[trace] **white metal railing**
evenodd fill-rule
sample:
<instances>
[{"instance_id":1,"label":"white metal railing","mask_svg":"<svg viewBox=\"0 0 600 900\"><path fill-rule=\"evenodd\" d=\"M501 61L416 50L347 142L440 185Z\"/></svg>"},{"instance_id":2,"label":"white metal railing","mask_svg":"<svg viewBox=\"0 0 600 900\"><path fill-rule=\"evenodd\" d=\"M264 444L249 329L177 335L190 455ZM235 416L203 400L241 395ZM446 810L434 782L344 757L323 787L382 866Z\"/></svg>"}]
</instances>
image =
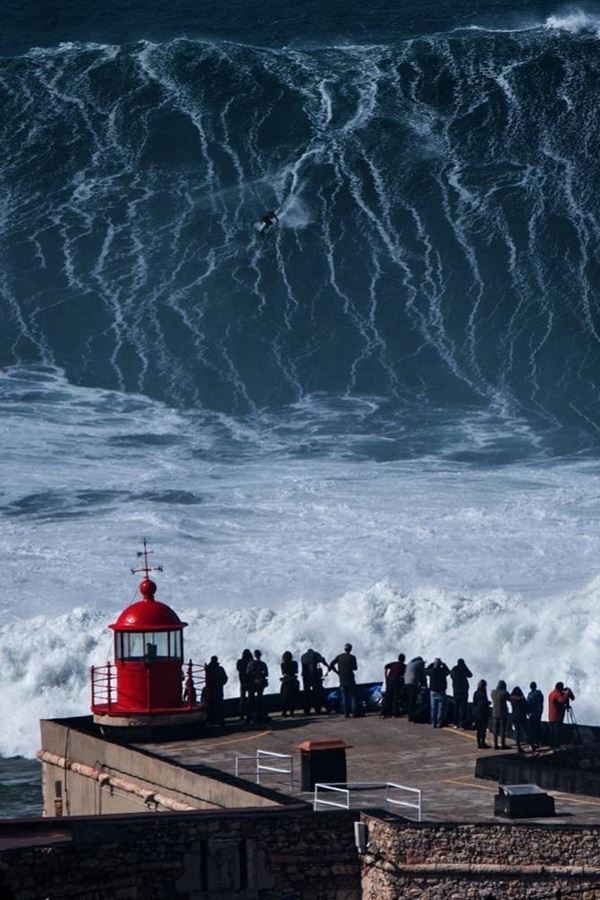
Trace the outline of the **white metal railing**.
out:
<instances>
[{"instance_id":1,"label":"white metal railing","mask_svg":"<svg viewBox=\"0 0 600 900\"><path fill-rule=\"evenodd\" d=\"M351 806L351 792L370 791L375 789L384 791L384 806L391 812L395 812L394 807L403 807L413 809L417 811L418 822L422 822L422 793L420 789L410 787L390 782L354 782L350 783L317 783L314 788L313 807L315 811L321 806L330 806L349 810ZM403 791L416 795L416 801L398 799L389 795L396 791ZM324 798L324 793L329 799ZM332 798L336 795L336 800Z\"/></svg>"},{"instance_id":2,"label":"white metal railing","mask_svg":"<svg viewBox=\"0 0 600 900\"><path fill-rule=\"evenodd\" d=\"M259 749L254 756L247 756L237 755L235 761L235 774L237 778L242 774L254 774L256 779L257 784L261 784L261 773L268 773L281 774L289 776L289 789L293 790L293 759L292 755L273 752ZM240 763L246 760L252 760L255 765L244 773L241 769ZM273 763L286 760L285 768L282 764L274 765Z\"/></svg>"},{"instance_id":3,"label":"white metal railing","mask_svg":"<svg viewBox=\"0 0 600 900\"><path fill-rule=\"evenodd\" d=\"M421 822L422 818L422 793L420 789L413 788L395 783L387 782L385 786L386 790L384 800L386 808L393 806L400 806L417 810L418 821ZM390 791L403 791L416 795L415 802L408 800L403 800L395 799L390 796ZM388 811L392 812L395 810L391 809Z\"/></svg>"}]
</instances>

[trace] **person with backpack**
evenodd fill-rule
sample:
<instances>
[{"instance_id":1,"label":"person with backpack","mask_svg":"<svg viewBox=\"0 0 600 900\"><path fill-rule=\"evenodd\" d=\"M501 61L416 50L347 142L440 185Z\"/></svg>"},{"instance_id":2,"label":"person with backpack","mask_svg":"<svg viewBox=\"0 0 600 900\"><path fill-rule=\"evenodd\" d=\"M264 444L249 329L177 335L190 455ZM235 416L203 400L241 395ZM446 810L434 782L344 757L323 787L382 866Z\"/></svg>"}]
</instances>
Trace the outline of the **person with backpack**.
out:
<instances>
[{"instance_id":1,"label":"person with backpack","mask_svg":"<svg viewBox=\"0 0 600 900\"><path fill-rule=\"evenodd\" d=\"M309 715L312 708L318 715L324 706L323 687L323 672L321 665L328 666L325 658L318 652L310 648L300 657L303 690L304 708L304 714Z\"/></svg>"}]
</instances>

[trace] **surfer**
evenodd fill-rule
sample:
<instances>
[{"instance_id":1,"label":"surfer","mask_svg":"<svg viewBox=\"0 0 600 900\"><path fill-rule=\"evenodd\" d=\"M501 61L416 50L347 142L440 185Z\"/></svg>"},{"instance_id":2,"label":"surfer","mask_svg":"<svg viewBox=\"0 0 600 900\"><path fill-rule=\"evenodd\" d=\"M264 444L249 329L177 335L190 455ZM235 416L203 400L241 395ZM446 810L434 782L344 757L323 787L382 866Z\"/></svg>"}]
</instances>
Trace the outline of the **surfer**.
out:
<instances>
[{"instance_id":1,"label":"surfer","mask_svg":"<svg viewBox=\"0 0 600 900\"><path fill-rule=\"evenodd\" d=\"M265 234L273 225L275 222L279 222L279 219L275 211L271 210L266 212L261 219L259 225L259 229L261 234Z\"/></svg>"}]
</instances>

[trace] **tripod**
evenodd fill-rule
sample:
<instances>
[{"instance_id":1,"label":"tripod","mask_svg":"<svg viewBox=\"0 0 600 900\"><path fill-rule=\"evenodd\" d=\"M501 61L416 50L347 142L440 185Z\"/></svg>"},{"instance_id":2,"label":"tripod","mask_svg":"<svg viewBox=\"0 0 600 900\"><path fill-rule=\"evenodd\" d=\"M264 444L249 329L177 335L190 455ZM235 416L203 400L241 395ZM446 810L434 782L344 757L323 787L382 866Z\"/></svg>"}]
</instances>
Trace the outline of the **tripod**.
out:
<instances>
[{"instance_id":1,"label":"tripod","mask_svg":"<svg viewBox=\"0 0 600 900\"><path fill-rule=\"evenodd\" d=\"M576 718L573 710L571 706L567 705L565 709L565 719L568 724L571 725L572 729L573 739L574 737L573 743L582 743L582 738Z\"/></svg>"}]
</instances>

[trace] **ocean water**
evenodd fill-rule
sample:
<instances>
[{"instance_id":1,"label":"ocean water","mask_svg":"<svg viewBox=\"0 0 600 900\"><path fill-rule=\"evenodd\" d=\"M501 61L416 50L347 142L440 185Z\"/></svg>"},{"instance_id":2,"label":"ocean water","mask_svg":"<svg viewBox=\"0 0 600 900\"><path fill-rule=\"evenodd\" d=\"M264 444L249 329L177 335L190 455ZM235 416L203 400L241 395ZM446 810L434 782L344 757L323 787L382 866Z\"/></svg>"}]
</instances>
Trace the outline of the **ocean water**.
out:
<instances>
[{"instance_id":1,"label":"ocean water","mask_svg":"<svg viewBox=\"0 0 600 900\"><path fill-rule=\"evenodd\" d=\"M241 647L260 646L273 669L286 648L300 654L309 644L332 656L350 639L365 680L377 678L390 654L464 656L477 677L526 685L534 677L546 691L559 677L573 686L579 720L600 723L596 684L600 587L600 309L599 305L600 7L538 3L302 3L153 3L59 4L8 3L0 43L0 368L1 482L0 815L34 813L38 717L85 713L89 703L88 670L111 654L109 623L136 595L136 579L129 574L144 535L163 569L157 593L188 621L187 650L198 662L217 652L230 671ZM278 209L281 224L260 239L253 224L269 207Z\"/></svg>"}]
</instances>

